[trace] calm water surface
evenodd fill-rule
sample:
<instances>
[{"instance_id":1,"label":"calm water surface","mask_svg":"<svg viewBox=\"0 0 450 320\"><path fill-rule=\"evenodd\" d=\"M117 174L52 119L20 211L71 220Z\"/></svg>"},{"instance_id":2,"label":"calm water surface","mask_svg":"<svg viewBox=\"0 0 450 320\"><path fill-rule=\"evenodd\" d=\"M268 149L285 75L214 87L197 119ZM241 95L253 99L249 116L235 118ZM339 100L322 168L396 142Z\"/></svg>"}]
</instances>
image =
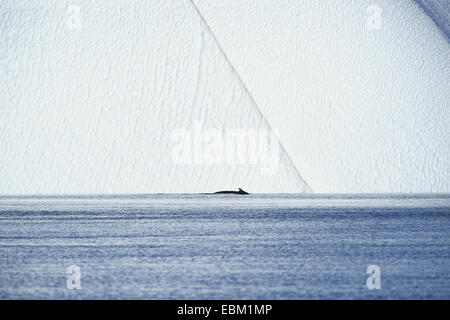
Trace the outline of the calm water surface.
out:
<instances>
[{"instance_id":1,"label":"calm water surface","mask_svg":"<svg viewBox=\"0 0 450 320\"><path fill-rule=\"evenodd\" d=\"M174 195L0 196L0 299L287 299L450 299L450 195L432 195L256 195L244 196L222 195ZM368 265L378 265L381 270L381 290L369 290L366 285ZM81 290L68 290L66 268L72 265L80 266L81 273Z\"/></svg>"}]
</instances>

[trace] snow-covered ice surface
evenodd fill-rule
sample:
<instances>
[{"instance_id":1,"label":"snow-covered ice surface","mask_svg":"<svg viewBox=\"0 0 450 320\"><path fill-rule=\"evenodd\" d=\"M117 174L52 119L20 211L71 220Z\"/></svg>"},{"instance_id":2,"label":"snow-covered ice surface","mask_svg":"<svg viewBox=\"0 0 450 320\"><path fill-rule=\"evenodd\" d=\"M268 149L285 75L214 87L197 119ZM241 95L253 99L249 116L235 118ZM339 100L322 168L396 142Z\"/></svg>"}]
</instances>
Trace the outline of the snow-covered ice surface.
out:
<instances>
[{"instance_id":1,"label":"snow-covered ice surface","mask_svg":"<svg viewBox=\"0 0 450 320\"><path fill-rule=\"evenodd\" d=\"M450 299L450 196L442 194L426 195L306 195L254 195L246 196L186 195L117 195L0 197L0 299L6 299L289 299ZM81 268L81 290L69 290L66 286L67 276L66 269L73 264ZM368 265L379 265L381 272L381 290L369 290L366 286Z\"/></svg>"},{"instance_id":2,"label":"snow-covered ice surface","mask_svg":"<svg viewBox=\"0 0 450 320\"><path fill-rule=\"evenodd\" d=\"M252 94L270 124L275 128L281 128L281 141L302 175L315 192L448 192L450 188L450 113L449 109L450 45L439 28L414 1L325 0L287 1L228 1L194 0ZM375 10L367 8L376 4L381 11L380 29L369 29L366 23L373 18ZM448 1L423 1L444 9L434 11L448 21Z\"/></svg>"},{"instance_id":3,"label":"snow-covered ice surface","mask_svg":"<svg viewBox=\"0 0 450 320\"><path fill-rule=\"evenodd\" d=\"M204 192L241 187L252 192L308 192L308 185L316 192L446 192L450 191L449 94L450 51L448 41L439 28L448 25L447 7L438 1L391 1L375 1L381 12L380 29L369 29L366 23L375 13L367 8L375 3L367 0L243 1L194 0L196 5L237 73L231 67L190 1L97 1L5 0L0 3L0 98L0 193L101 193ZM179 165L172 161L172 135L177 128L194 128L198 120L205 128L226 129L275 129L283 147L280 170L272 176L261 175L261 165ZM80 29L67 27L74 18L73 5L80 6ZM237 74L242 78L250 93L246 91Z\"/></svg>"},{"instance_id":4,"label":"snow-covered ice surface","mask_svg":"<svg viewBox=\"0 0 450 320\"><path fill-rule=\"evenodd\" d=\"M2 100L0 124L0 193L122 193L130 192L153 193L208 192L241 187L252 192L305 192L309 189L278 142L274 140L280 150L269 154L278 156L255 163L240 164L232 159L230 164L209 164L196 156L206 151L196 149L195 132L210 130L261 130L269 134L270 128L241 83L189 1L79 1L81 30L68 28L66 24L71 12L66 13L67 3L59 1L6 1L1 4L1 38L2 74L0 80L0 95ZM188 130L194 138L186 148L192 146L190 164L178 163L174 156L177 146L182 144L176 134L181 130Z\"/></svg>"}]
</instances>

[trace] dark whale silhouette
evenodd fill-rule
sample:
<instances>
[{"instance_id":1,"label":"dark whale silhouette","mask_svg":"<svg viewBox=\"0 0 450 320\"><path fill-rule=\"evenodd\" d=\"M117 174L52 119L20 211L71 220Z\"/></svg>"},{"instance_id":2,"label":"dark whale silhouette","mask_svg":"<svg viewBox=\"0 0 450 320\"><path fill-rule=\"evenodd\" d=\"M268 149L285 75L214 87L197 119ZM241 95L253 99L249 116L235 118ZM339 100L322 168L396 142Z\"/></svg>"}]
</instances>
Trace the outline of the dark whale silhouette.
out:
<instances>
[{"instance_id":1,"label":"dark whale silhouette","mask_svg":"<svg viewBox=\"0 0 450 320\"><path fill-rule=\"evenodd\" d=\"M213 194L236 194L243 195L250 194L248 193L240 188L239 187L239 191L218 191Z\"/></svg>"}]
</instances>

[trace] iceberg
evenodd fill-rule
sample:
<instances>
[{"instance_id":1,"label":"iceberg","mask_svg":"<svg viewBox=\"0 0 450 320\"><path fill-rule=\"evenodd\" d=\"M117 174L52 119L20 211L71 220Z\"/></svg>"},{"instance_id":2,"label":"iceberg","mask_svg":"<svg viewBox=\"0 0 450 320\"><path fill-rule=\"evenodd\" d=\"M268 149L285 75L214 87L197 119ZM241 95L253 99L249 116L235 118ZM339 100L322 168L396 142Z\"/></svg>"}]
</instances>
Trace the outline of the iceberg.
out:
<instances>
[{"instance_id":1,"label":"iceberg","mask_svg":"<svg viewBox=\"0 0 450 320\"><path fill-rule=\"evenodd\" d=\"M3 71L0 80L0 94L2 98L2 116L0 120L0 193L188 193L211 192L220 188L230 189L237 185L256 193L305 192L310 191L252 98L211 33L189 1L146 1L84 1L78 6L68 6L58 1L2 1L1 62ZM232 141L224 136L233 130L247 135ZM190 161L178 161L177 151L189 156Z\"/></svg>"}]
</instances>

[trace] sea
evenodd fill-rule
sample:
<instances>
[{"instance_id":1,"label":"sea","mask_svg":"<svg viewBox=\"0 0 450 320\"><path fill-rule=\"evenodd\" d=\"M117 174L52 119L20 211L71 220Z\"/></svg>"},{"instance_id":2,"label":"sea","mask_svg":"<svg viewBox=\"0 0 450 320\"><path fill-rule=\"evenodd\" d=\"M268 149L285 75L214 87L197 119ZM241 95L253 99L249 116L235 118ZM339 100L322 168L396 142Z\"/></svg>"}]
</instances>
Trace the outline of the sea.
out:
<instances>
[{"instance_id":1,"label":"sea","mask_svg":"<svg viewBox=\"0 0 450 320\"><path fill-rule=\"evenodd\" d=\"M58 195L0 196L0 299L450 299L450 194L260 194L256 195L122 194L118 195Z\"/></svg>"}]
</instances>

